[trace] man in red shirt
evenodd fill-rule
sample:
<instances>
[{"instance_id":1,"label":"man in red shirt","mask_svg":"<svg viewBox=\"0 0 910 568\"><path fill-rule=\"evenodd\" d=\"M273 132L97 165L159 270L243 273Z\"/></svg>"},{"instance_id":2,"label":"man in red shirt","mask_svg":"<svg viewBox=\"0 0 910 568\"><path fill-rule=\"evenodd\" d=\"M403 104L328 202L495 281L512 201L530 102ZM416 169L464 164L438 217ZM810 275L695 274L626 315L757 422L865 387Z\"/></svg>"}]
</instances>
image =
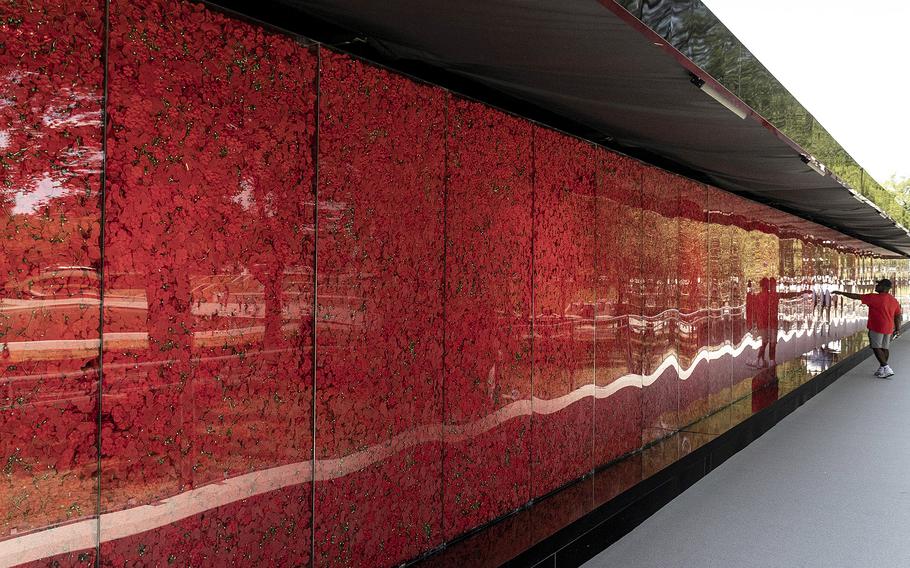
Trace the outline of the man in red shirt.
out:
<instances>
[{"instance_id":1,"label":"man in red shirt","mask_svg":"<svg viewBox=\"0 0 910 568\"><path fill-rule=\"evenodd\" d=\"M875 293L861 295L838 291L833 292L851 299L859 300L869 308L867 325L870 345L881 366L874 376L881 378L887 378L894 375L894 371L888 364L890 340L898 335L901 323L901 310L899 302L889 293L892 287L891 280L883 279L876 283Z\"/></svg>"}]
</instances>

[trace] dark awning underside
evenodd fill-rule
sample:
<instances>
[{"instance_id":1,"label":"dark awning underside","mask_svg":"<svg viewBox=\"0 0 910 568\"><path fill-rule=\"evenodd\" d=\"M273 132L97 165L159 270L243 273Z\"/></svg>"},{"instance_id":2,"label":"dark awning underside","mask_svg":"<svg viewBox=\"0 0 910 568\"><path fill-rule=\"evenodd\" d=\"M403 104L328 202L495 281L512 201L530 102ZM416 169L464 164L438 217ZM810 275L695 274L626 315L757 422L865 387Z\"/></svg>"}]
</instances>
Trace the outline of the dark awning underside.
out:
<instances>
[{"instance_id":1,"label":"dark awning underside","mask_svg":"<svg viewBox=\"0 0 910 568\"><path fill-rule=\"evenodd\" d=\"M721 188L774 205L863 240L905 255L910 254L910 235L869 202L860 198L831 175L821 176L799 158L804 151L611 0L461 0L441 2L418 0L277 0L287 7L361 34L392 58L420 61L480 83L564 117L612 138L620 147L639 148L702 174L703 178ZM744 120L701 91L691 80L694 72L749 114Z\"/></svg>"}]
</instances>

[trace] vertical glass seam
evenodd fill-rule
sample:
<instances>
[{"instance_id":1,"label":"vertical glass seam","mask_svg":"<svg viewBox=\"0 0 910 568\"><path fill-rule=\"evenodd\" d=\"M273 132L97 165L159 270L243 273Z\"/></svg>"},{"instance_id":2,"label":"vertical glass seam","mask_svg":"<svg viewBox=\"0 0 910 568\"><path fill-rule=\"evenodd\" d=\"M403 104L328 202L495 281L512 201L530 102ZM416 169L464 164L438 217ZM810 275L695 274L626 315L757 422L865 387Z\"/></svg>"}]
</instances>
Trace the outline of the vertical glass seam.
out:
<instances>
[{"instance_id":1,"label":"vertical glass seam","mask_svg":"<svg viewBox=\"0 0 910 568\"><path fill-rule=\"evenodd\" d=\"M676 188L675 195L675 209L673 219L676 227L673 259L674 267L672 275L674 310L667 313L669 318L671 313L675 313L674 324L671 328L673 333L672 338L672 354L677 363L678 369L682 369L680 350L680 326L684 317L681 305L680 280L680 266L679 257L683 231L683 211L682 205L685 189L685 184L680 184L681 179L674 177L672 181ZM682 430L683 423L682 410L682 380L679 371L675 371L674 381L676 397L675 420L672 426L672 432L678 432Z\"/></svg>"},{"instance_id":2,"label":"vertical glass seam","mask_svg":"<svg viewBox=\"0 0 910 568\"><path fill-rule=\"evenodd\" d=\"M445 499L446 479L445 475L446 455L446 392L447 366L447 315L448 273L448 241L449 237L447 220L448 216L449 176L449 114L452 97L450 92L445 91L444 104L443 161L443 199L442 208L443 233L441 298L442 320L442 347L440 403L441 409L440 432L440 528L442 543L446 541L445 510Z\"/></svg>"},{"instance_id":3,"label":"vertical glass seam","mask_svg":"<svg viewBox=\"0 0 910 568\"><path fill-rule=\"evenodd\" d=\"M638 325L643 326L644 318L643 250L642 241L647 236L643 233L644 213L644 201L643 190L645 170L641 167L636 168L637 177L636 184L638 219L637 233L638 237L637 272L635 276L637 282L635 287L637 296L636 303L637 318L641 321ZM643 380L644 370L644 345L642 340L639 344L638 351L634 359L637 365L636 373L640 376L639 380L641 384L639 398L639 415L638 442L636 452L643 448L644 420L644 413L643 406L645 401ZM632 324L628 320L631 341L633 335ZM638 467L643 468L644 459ZM640 332L645 333L644 328Z\"/></svg>"},{"instance_id":4,"label":"vertical glass seam","mask_svg":"<svg viewBox=\"0 0 910 568\"><path fill-rule=\"evenodd\" d=\"M101 554L102 474L102 427L104 328L105 272L106 184L108 123L109 83L110 7L110 0L105 0L103 22L102 51L102 65L103 75L101 109L101 156L100 189L99 274L98 373L97 377L96 472L96 510L95 559L94 564L97 568L101 566Z\"/></svg>"},{"instance_id":5,"label":"vertical glass seam","mask_svg":"<svg viewBox=\"0 0 910 568\"><path fill-rule=\"evenodd\" d=\"M713 299L713 265L711 257L711 250L712 228L710 195L707 186L703 189L703 195L705 230L706 241L705 246L705 303L707 318L707 353L710 355L715 346ZM712 365L709 360L705 367L706 371L705 375L707 380L708 402L707 412L711 414L715 412L710 400L713 381L712 376L717 369L717 364Z\"/></svg>"},{"instance_id":6,"label":"vertical glass seam","mask_svg":"<svg viewBox=\"0 0 910 568\"><path fill-rule=\"evenodd\" d=\"M312 347L310 419L312 439L310 503L311 522L310 533L310 566L315 566L315 559L316 547L315 542L316 520L316 463L317 459L316 428L316 377L318 365L317 360L318 288L319 192L319 153L321 97L321 76L322 68L321 45L316 44L316 71L314 80L315 94L315 120L312 150L313 170L312 186L313 192L313 217L314 227L313 236L313 308L311 336Z\"/></svg>"},{"instance_id":7,"label":"vertical glass seam","mask_svg":"<svg viewBox=\"0 0 910 568\"><path fill-rule=\"evenodd\" d=\"M591 431L592 435L590 449L590 458L588 473L593 474L598 464L596 452L597 442L597 432L596 428L597 416L596 394L597 390L597 359L598 347L597 334L598 328L597 321L598 311L597 307L600 303L599 282L600 236L598 217L601 173L602 161L596 145L593 145L594 157L593 163L594 171L593 181L592 224L594 249L592 253L592 273L594 298L593 319L592 325L593 329L593 361L591 415ZM591 488L592 505L595 498L593 482Z\"/></svg>"},{"instance_id":8,"label":"vertical glass seam","mask_svg":"<svg viewBox=\"0 0 910 568\"><path fill-rule=\"evenodd\" d=\"M536 252L537 214L536 203L537 186L536 165L536 139L537 125L531 125L530 140L531 146L530 150L531 164L530 170L531 184L531 227L530 294L530 390L529 451L529 499L532 503L536 498L535 485L534 464L535 454L534 450L536 441L534 434L535 417L534 398L534 376L536 368L535 353L536 338L535 333L535 316L536 268L535 262Z\"/></svg>"}]
</instances>

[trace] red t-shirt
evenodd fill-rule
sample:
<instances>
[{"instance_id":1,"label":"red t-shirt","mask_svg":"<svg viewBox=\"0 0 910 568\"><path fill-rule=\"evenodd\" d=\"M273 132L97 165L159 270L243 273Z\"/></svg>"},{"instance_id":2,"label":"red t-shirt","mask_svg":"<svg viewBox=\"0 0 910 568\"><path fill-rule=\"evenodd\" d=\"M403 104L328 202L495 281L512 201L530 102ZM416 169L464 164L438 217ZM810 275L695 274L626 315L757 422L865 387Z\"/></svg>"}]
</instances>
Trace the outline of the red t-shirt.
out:
<instances>
[{"instance_id":1,"label":"red t-shirt","mask_svg":"<svg viewBox=\"0 0 910 568\"><path fill-rule=\"evenodd\" d=\"M870 331L885 334L892 334L894 331L894 316L901 313L900 303L889 293L873 293L862 295L861 302L869 307L867 327Z\"/></svg>"}]
</instances>

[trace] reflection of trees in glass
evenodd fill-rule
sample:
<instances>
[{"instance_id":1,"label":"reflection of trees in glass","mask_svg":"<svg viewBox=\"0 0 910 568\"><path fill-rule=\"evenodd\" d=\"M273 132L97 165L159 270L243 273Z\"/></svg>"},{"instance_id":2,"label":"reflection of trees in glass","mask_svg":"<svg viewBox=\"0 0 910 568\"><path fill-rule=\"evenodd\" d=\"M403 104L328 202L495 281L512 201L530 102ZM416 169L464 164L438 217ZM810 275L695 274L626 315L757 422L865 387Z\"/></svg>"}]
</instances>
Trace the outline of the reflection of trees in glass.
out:
<instances>
[{"instance_id":1,"label":"reflection of trees in glass","mask_svg":"<svg viewBox=\"0 0 910 568\"><path fill-rule=\"evenodd\" d=\"M772 123L780 130L823 163L846 183L878 205L895 219L906 226L910 224L910 209L907 198L902 200L873 179L869 175L811 115L735 37L700 0L619 0L619 3Z\"/></svg>"},{"instance_id":2,"label":"reflection of trees in glass","mask_svg":"<svg viewBox=\"0 0 910 568\"><path fill-rule=\"evenodd\" d=\"M900 178L893 176L885 182L884 187L895 195L897 201L905 210L910 210L910 178Z\"/></svg>"},{"instance_id":3,"label":"reflection of trees in glass","mask_svg":"<svg viewBox=\"0 0 910 568\"><path fill-rule=\"evenodd\" d=\"M0 197L0 239L4 243L0 263L0 287L25 285L42 272L57 266L96 266L99 255L99 243L100 101L100 72L86 62L98 49L98 38L88 26L74 26L66 40L35 39L30 28L62 26L68 14L50 13L5 21L5 30L11 34L0 42ZM55 70L50 63L57 56L85 62L81 72Z\"/></svg>"},{"instance_id":4,"label":"reflection of trees in glass","mask_svg":"<svg viewBox=\"0 0 910 568\"><path fill-rule=\"evenodd\" d=\"M743 245L743 255L742 259L744 279L756 283L765 277L778 276L779 262L779 256L780 252L777 240L774 236L757 230L744 232Z\"/></svg>"}]
</instances>

